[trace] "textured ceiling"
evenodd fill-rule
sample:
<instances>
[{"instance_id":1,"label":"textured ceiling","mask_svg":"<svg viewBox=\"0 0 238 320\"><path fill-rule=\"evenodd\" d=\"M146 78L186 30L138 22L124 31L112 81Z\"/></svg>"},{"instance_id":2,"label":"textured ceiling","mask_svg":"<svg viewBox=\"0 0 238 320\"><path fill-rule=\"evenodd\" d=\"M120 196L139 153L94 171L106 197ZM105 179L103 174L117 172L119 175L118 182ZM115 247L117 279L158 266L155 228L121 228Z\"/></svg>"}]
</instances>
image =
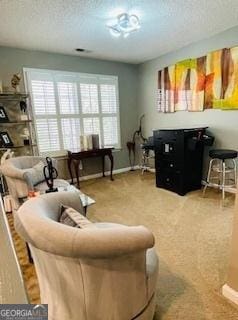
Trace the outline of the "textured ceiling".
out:
<instances>
[{"instance_id":1,"label":"textured ceiling","mask_svg":"<svg viewBox=\"0 0 238 320\"><path fill-rule=\"evenodd\" d=\"M21 48L85 56L111 60L138 63L148 60L168 52L175 50L193 42L203 39L232 27L238 24L238 0L129 0L125 1L107 0L0 0L0 45ZM121 38L113 38L105 25L119 14L124 12L137 14L141 21L141 29L125 39ZM85 48L92 52L82 54L74 52L74 48Z\"/></svg>"}]
</instances>

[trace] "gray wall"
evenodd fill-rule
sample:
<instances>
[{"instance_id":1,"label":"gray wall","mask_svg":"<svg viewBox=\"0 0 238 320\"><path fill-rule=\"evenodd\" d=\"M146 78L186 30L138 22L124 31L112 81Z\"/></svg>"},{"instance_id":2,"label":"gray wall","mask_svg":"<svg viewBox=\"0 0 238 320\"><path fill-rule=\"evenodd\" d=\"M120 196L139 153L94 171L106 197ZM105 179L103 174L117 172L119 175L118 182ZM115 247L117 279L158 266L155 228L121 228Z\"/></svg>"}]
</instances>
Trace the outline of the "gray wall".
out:
<instances>
[{"instance_id":1,"label":"gray wall","mask_svg":"<svg viewBox=\"0 0 238 320\"><path fill-rule=\"evenodd\" d=\"M185 47L179 50L162 56L144 63L139 66L139 93L138 97L139 115L145 113L144 128L146 135L151 135L153 129L159 129L160 127L175 126L205 125L210 127L210 131L216 136L216 147L233 148L238 149L238 111L205 110L204 112L192 112L182 111L171 114L166 114L158 113L156 109L157 72L164 67L173 64L178 61L188 58L198 57L217 49L227 47L238 46L238 26L210 38Z\"/></svg>"},{"instance_id":2,"label":"gray wall","mask_svg":"<svg viewBox=\"0 0 238 320\"><path fill-rule=\"evenodd\" d=\"M143 113L146 115L143 122L143 126L146 136L152 135L152 129L158 129L162 127L178 125L180 126L201 125L207 125L216 138L216 146L221 147L238 149L238 111L207 110L203 112L177 112L173 114L166 114L158 113L156 109L156 99L157 71L168 65L172 64L183 59L193 57L198 57L210 51L225 47L229 47L238 45L238 27L228 30L213 37L190 45L179 50L165 55L139 65L84 58L72 56L33 51L23 50L12 48L0 47L0 78L3 82L3 86L10 86L10 81L12 74L21 71L23 67L29 67L61 70L92 73L114 75L118 76L119 80L120 112L122 144L122 150L114 153L115 159L115 168L123 168L129 166L126 143L131 138L134 131L138 126L138 117ZM91 159L84 163L83 175L95 173L100 171L99 162ZM62 176L66 177L67 170L65 161L61 161L60 165Z\"/></svg>"},{"instance_id":3,"label":"gray wall","mask_svg":"<svg viewBox=\"0 0 238 320\"><path fill-rule=\"evenodd\" d=\"M84 58L59 54L54 54L42 52L23 50L12 48L0 47L0 78L3 82L3 86L10 86L10 81L13 74L22 70L23 67L29 67L51 69L90 73L112 75L118 76L119 84L120 113L122 150L114 153L115 168L123 168L129 166L126 143L132 136L133 132L137 127L137 106L136 102L137 90L137 75L138 66L130 64L100 60ZM84 164L83 174L86 175L98 172L101 164L101 160L89 159ZM60 171L62 176L65 177L67 172L66 161L61 161L60 166ZM106 164L106 170L108 167Z\"/></svg>"}]
</instances>

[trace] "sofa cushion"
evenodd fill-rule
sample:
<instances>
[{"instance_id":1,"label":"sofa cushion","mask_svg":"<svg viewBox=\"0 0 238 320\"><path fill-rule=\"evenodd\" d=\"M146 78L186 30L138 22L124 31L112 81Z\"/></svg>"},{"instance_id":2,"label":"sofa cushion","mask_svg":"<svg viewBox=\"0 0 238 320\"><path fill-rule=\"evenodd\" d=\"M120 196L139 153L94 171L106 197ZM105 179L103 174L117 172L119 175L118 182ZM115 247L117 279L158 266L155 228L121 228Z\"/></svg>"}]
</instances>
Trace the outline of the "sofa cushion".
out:
<instances>
[{"instance_id":1,"label":"sofa cushion","mask_svg":"<svg viewBox=\"0 0 238 320\"><path fill-rule=\"evenodd\" d=\"M45 180L43 171L44 169L45 164L41 161L35 165L31 168L25 169L24 170L23 178L27 181L28 186L31 190L34 186L41 182Z\"/></svg>"},{"instance_id":2,"label":"sofa cushion","mask_svg":"<svg viewBox=\"0 0 238 320\"><path fill-rule=\"evenodd\" d=\"M61 205L60 212L61 210L59 221L60 222L64 224L72 227L85 228L94 227L94 224L81 214L79 212L72 208L67 206Z\"/></svg>"}]
</instances>

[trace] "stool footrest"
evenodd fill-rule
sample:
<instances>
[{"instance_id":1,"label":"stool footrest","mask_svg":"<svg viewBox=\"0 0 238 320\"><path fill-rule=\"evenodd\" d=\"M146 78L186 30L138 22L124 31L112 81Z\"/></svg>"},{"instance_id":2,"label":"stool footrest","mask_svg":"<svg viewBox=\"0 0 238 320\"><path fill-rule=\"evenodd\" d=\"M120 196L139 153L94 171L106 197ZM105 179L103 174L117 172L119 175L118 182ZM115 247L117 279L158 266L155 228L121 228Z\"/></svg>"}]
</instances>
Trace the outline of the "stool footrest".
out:
<instances>
[{"instance_id":1,"label":"stool footrest","mask_svg":"<svg viewBox=\"0 0 238 320\"><path fill-rule=\"evenodd\" d=\"M230 173L234 172L234 168L226 168L225 171L225 173ZM221 173L224 171L221 169L217 168L213 168L212 171L215 172Z\"/></svg>"},{"instance_id":2,"label":"stool footrest","mask_svg":"<svg viewBox=\"0 0 238 320\"><path fill-rule=\"evenodd\" d=\"M213 183L209 182L211 183L206 183L206 185L204 186L208 187L212 187L222 189L223 187L222 185L215 183ZM229 184L231 185L226 184L224 187L224 189L228 188L232 188L237 186L234 184Z\"/></svg>"},{"instance_id":3,"label":"stool footrest","mask_svg":"<svg viewBox=\"0 0 238 320\"><path fill-rule=\"evenodd\" d=\"M204 185L203 196L205 194L207 187L212 187L220 189L222 192L222 200L226 199L225 198L225 192L229 192L236 187L237 177L237 162L236 164L237 151L231 150L224 150L218 149L220 150L210 150L209 154L211 158L210 162L205 186ZM214 172L215 176L211 173ZM214 183L214 179L216 183Z\"/></svg>"},{"instance_id":4,"label":"stool footrest","mask_svg":"<svg viewBox=\"0 0 238 320\"><path fill-rule=\"evenodd\" d=\"M230 186L232 187L227 187L225 188L225 192L236 194L237 192L236 186ZM216 189L221 190L220 186L219 188L214 187L214 189ZM207 187L209 186L204 186ZM203 194L204 196L204 191Z\"/></svg>"}]
</instances>

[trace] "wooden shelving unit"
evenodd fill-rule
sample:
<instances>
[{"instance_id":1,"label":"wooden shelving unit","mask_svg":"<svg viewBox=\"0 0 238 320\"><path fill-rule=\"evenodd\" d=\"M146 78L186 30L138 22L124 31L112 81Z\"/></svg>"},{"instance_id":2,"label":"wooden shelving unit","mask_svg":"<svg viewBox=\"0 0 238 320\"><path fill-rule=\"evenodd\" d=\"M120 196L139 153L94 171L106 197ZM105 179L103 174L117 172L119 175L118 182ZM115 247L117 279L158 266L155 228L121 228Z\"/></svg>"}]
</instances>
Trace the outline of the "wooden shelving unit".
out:
<instances>
[{"instance_id":1,"label":"wooden shelving unit","mask_svg":"<svg viewBox=\"0 0 238 320\"><path fill-rule=\"evenodd\" d=\"M13 121L5 122L0 122L0 125L16 125L25 124L33 121L31 120L23 120L19 121L15 121L17 122Z\"/></svg>"},{"instance_id":2,"label":"wooden shelving unit","mask_svg":"<svg viewBox=\"0 0 238 320\"><path fill-rule=\"evenodd\" d=\"M37 147L37 144L31 144L29 145L24 145L9 147L0 147L0 151L8 150L9 149L14 149L12 150L16 149L30 147L30 148L33 147Z\"/></svg>"}]
</instances>

